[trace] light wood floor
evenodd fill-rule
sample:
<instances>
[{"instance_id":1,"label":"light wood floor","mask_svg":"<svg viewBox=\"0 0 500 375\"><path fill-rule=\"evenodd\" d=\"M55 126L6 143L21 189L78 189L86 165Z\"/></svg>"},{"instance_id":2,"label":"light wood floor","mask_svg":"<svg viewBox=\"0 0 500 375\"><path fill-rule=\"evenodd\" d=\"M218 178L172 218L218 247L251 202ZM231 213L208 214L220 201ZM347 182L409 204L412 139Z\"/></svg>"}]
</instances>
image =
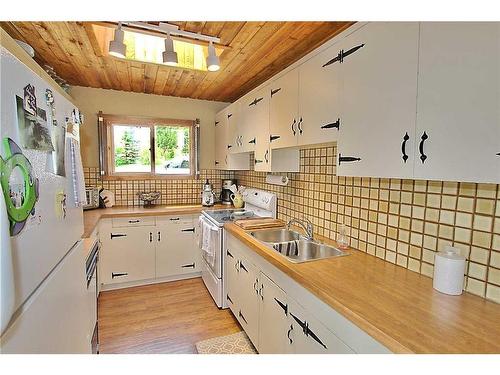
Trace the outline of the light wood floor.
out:
<instances>
[{"instance_id":1,"label":"light wood floor","mask_svg":"<svg viewBox=\"0 0 500 375\"><path fill-rule=\"evenodd\" d=\"M196 353L195 343L209 338L231 334L242 330L236 320L228 309L219 310L204 285L201 278L185 280L130 288L112 291L101 292L99 299L99 329L100 353Z\"/></svg>"}]
</instances>

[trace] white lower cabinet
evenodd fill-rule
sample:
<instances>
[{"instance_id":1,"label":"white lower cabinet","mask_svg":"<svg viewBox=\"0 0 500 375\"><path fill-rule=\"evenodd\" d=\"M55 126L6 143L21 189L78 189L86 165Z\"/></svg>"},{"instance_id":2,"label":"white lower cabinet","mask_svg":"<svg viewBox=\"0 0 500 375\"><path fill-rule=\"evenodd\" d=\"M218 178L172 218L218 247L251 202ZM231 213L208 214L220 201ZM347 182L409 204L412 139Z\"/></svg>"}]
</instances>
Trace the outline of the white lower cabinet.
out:
<instances>
[{"instance_id":1,"label":"white lower cabinet","mask_svg":"<svg viewBox=\"0 0 500 375\"><path fill-rule=\"evenodd\" d=\"M200 254L197 247L195 234L196 228L193 217L181 217L178 221L171 221L170 217L158 222L156 234L156 278L186 274L200 271ZM178 217L171 217L174 219Z\"/></svg>"},{"instance_id":2,"label":"white lower cabinet","mask_svg":"<svg viewBox=\"0 0 500 375\"><path fill-rule=\"evenodd\" d=\"M288 334L292 333L288 319L288 300L285 292L280 288L269 278L265 274L261 272L259 278L260 284L259 323L259 340L258 345L260 354L273 354L286 353L291 351L291 339Z\"/></svg>"},{"instance_id":3,"label":"white lower cabinet","mask_svg":"<svg viewBox=\"0 0 500 375\"><path fill-rule=\"evenodd\" d=\"M111 284L136 281L139 280L151 279L155 277L155 245L153 235L155 231L155 226L111 228L110 223L105 223L101 231L102 248L100 253L101 273L101 282L104 284Z\"/></svg>"},{"instance_id":4,"label":"white lower cabinet","mask_svg":"<svg viewBox=\"0 0 500 375\"><path fill-rule=\"evenodd\" d=\"M201 261L195 237L196 229L194 215L182 215L180 216L166 216L158 217L106 219L101 222L100 237L102 244L100 255L100 283L106 288L107 286L115 288L132 284L136 285L145 282L165 281L165 277L172 280L199 274Z\"/></svg>"},{"instance_id":5,"label":"white lower cabinet","mask_svg":"<svg viewBox=\"0 0 500 375\"><path fill-rule=\"evenodd\" d=\"M288 353L309 354L389 353L387 349L349 321L319 300L308 291L259 256L231 234L227 234L226 249L226 286L228 305L259 353L266 354L283 354Z\"/></svg>"}]
</instances>

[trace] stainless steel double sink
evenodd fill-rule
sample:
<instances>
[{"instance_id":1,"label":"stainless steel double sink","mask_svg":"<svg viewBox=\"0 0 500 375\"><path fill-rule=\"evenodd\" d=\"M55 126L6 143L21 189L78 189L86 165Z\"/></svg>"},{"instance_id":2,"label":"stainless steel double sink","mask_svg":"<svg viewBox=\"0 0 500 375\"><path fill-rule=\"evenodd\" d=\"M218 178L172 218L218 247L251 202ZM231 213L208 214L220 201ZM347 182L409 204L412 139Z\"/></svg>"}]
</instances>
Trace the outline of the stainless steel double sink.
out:
<instances>
[{"instance_id":1,"label":"stainless steel double sink","mask_svg":"<svg viewBox=\"0 0 500 375\"><path fill-rule=\"evenodd\" d=\"M295 263L299 263L327 258L344 256L349 254L334 247L312 240L308 239L297 232L286 229L269 229L256 231L249 233L256 239L263 242L271 247L290 261Z\"/></svg>"}]
</instances>

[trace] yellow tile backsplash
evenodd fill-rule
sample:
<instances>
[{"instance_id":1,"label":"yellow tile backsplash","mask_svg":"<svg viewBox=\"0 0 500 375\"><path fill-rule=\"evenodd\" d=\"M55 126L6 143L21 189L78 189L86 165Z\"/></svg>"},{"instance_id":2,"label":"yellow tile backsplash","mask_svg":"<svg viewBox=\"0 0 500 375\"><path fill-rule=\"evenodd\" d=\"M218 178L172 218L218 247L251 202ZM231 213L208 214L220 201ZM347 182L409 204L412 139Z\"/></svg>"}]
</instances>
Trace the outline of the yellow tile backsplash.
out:
<instances>
[{"instance_id":1,"label":"yellow tile backsplash","mask_svg":"<svg viewBox=\"0 0 500 375\"><path fill-rule=\"evenodd\" d=\"M432 278L435 253L449 245L456 246L467 259L465 289L470 292L500 304L500 196L499 185L398 179L336 177L336 146L329 146L300 150L300 172L286 174L291 181L287 187L265 184L266 173L251 171L235 171L234 176L240 184L275 192L278 197L278 217L286 221L292 218L305 216L314 222L316 233L334 240L341 223L347 227L352 247Z\"/></svg>"}]
</instances>

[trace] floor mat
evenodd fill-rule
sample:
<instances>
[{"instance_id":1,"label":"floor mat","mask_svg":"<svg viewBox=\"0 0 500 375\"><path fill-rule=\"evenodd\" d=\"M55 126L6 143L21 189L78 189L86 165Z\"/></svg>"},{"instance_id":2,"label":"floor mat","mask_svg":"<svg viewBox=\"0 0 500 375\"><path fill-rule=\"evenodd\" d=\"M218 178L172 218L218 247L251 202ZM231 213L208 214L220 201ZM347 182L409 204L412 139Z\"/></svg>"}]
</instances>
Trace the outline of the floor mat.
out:
<instances>
[{"instance_id":1,"label":"floor mat","mask_svg":"<svg viewBox=\"0 0 500 375\"><path fill-rule=\"evenodd\" d=\"M196 343L196 348L199 354L256 354L257 352L246 334L242 331L237 333L225 336L222 336L209 339Z\"/></svg>"}]
</instances>

